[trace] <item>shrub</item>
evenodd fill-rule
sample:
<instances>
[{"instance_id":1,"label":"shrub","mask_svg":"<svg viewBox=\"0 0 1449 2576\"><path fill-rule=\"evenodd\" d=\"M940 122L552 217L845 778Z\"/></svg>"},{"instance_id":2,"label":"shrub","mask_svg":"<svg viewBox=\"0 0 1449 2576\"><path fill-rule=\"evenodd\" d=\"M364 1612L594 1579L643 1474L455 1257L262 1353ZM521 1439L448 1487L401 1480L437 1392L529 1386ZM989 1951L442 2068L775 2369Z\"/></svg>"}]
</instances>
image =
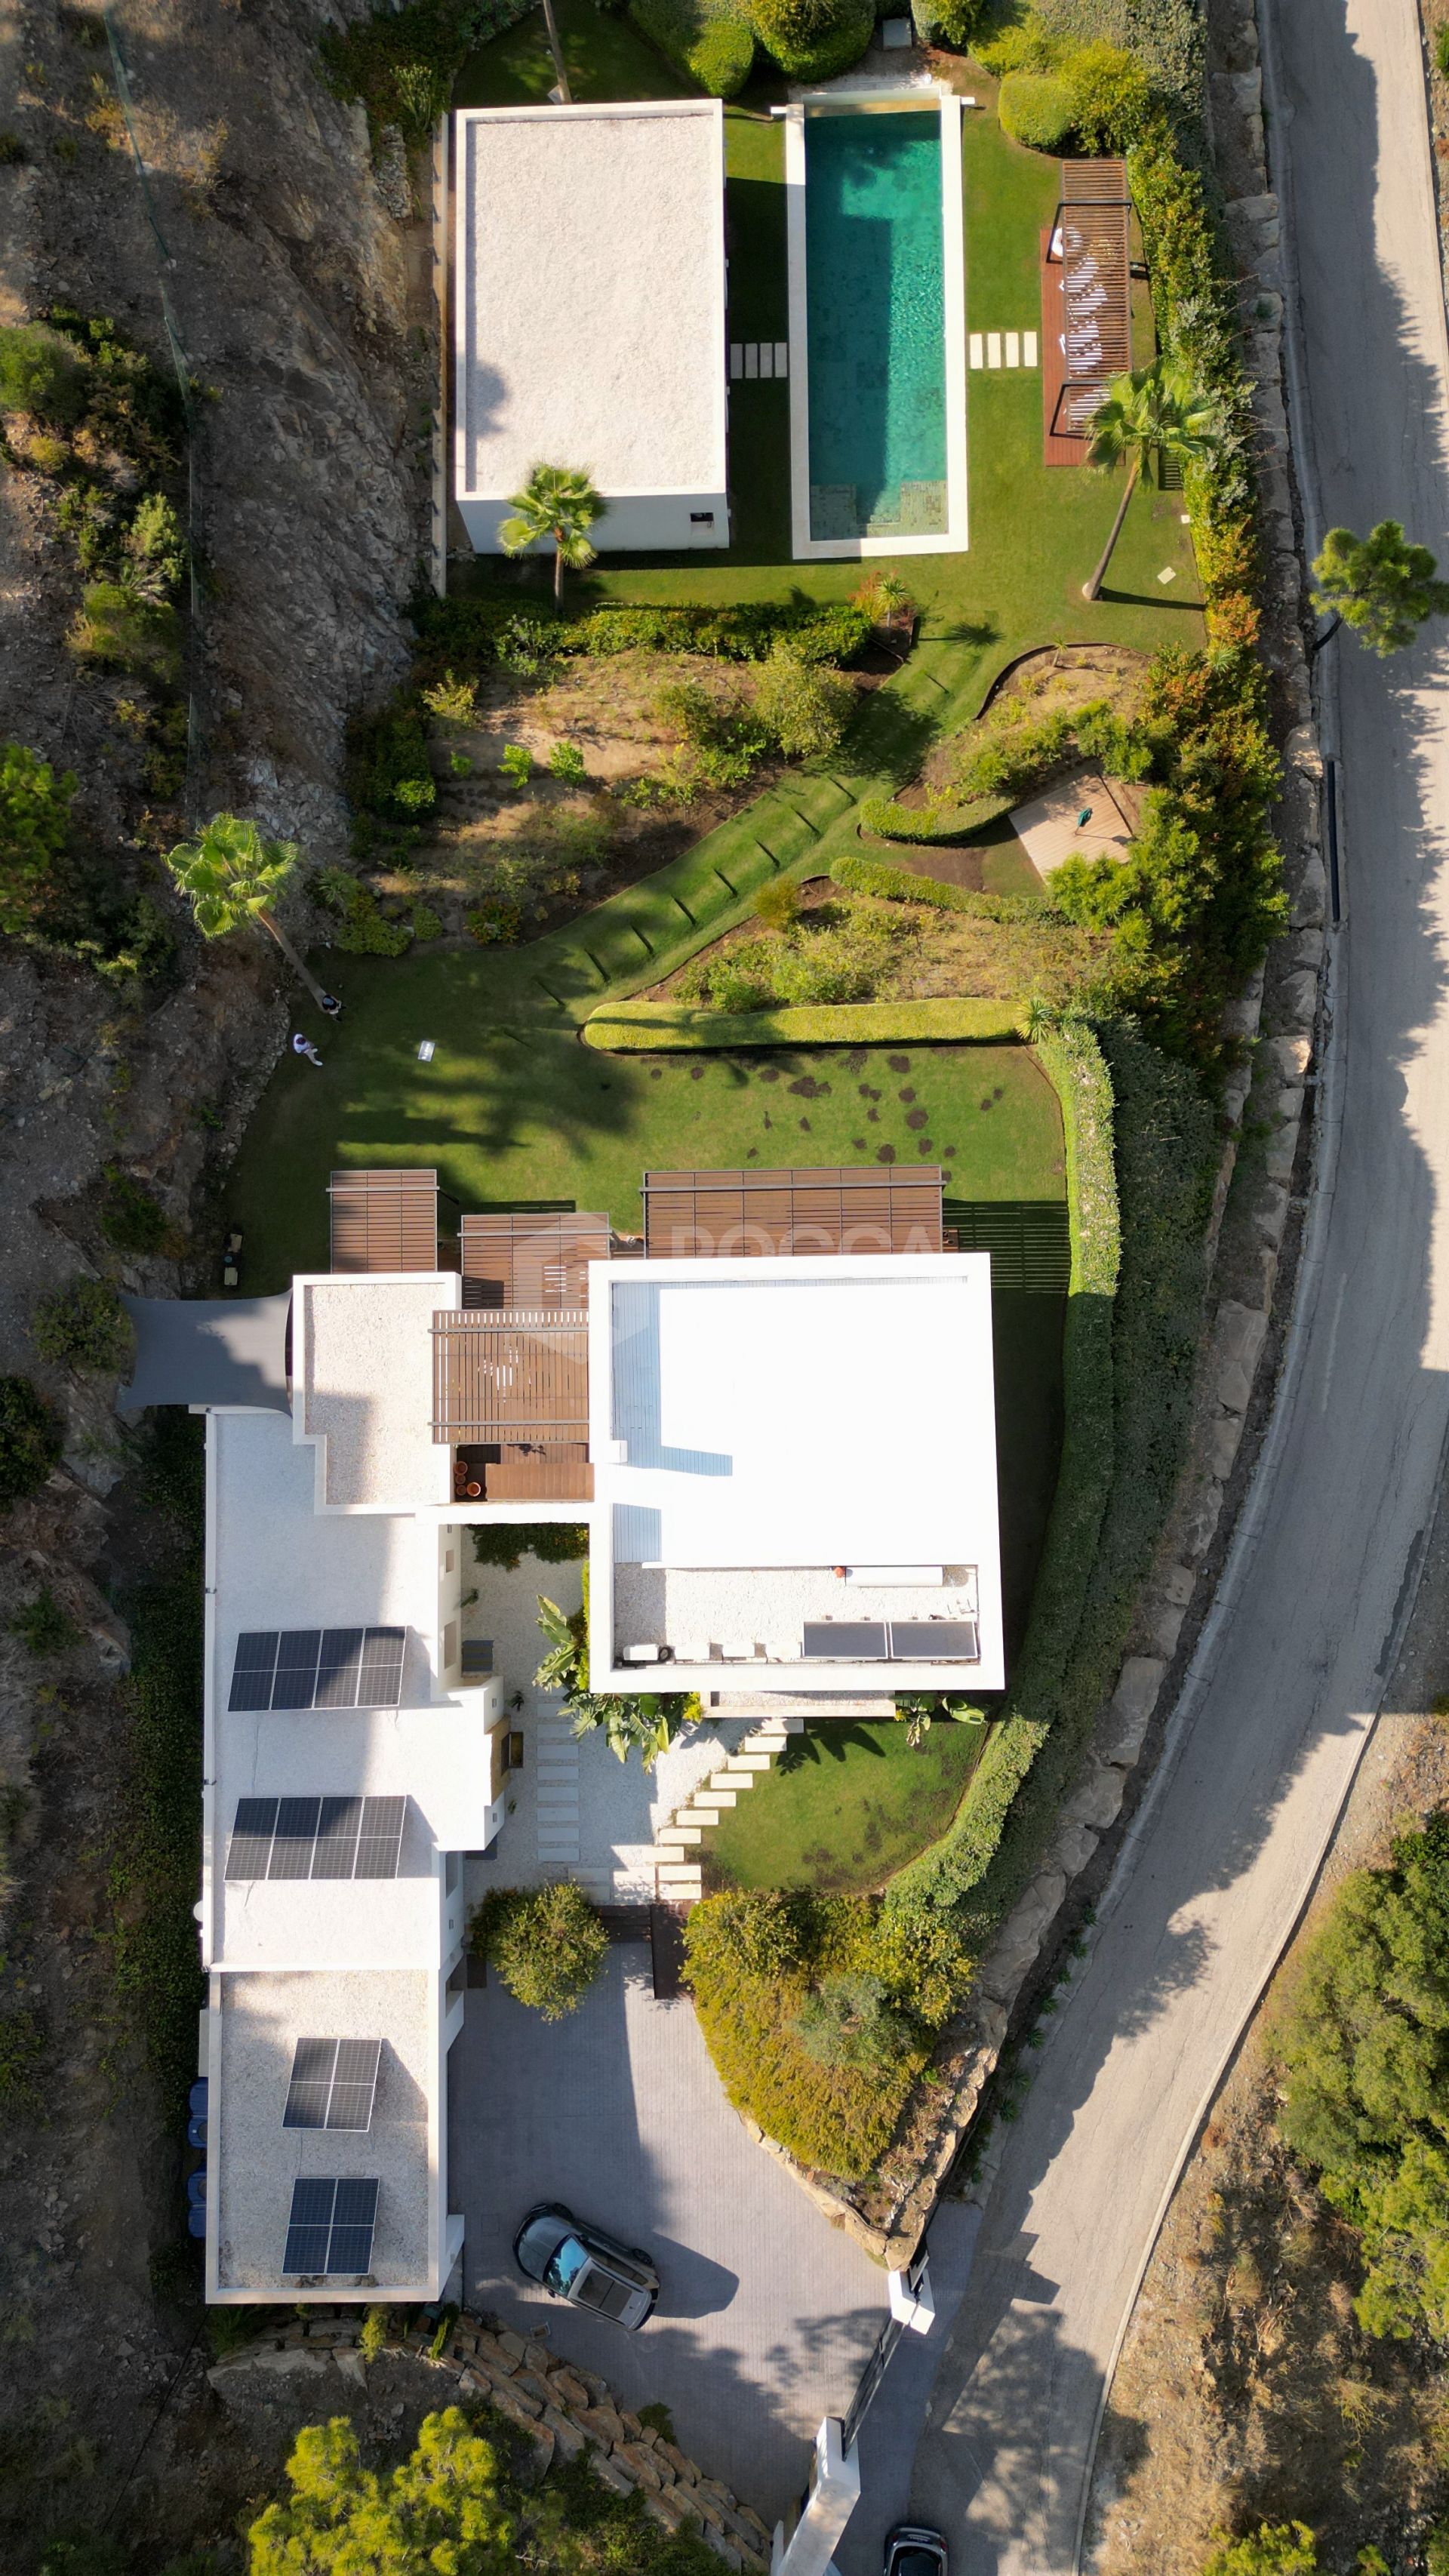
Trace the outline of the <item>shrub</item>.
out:
<instances>
[{"instance_id":1,"label":"shrub","mask_svg":"<svg viewBox=\"0 0 1449 2576\"><path fill-rule=\"evenodd\" d=\"M879 1909L867 1898L732 1894L707 1898L692 1911L686 1931L688 1974L702 2033L730 2100L800 2161L852 2179L870 2172L888 2145L903 2106L928 2057L929 2031L912 2026L877 1942Z\"/></svg>"},{"instance_id":2,"label":"shrub","mask_svg":"<svg viewBox=\"0 0 1449 2576\"><path fill-rule=\"evenodd\" d=\"M51 424L68 425L75 423L86 409L87 373L70 340L42 324L24 323L0 327L0 413L26 413Z\"/></svg>"},{"instance_id":3,"label":"shrub","mask_svg":"<svg viewBox=\"0 0 1449 2576\"><path fill-rule=\"evenodd\" d=\"M1441 78L1449 80L1449 23L1443 23L1434 31L1433 50L1435 65Z\"/></svg>"},{"instance_id":4,"label":"shrub","mask_svg":"<svg viewBox=\"0 0 1449 2576\"><path fill-rule=\"evenodd\" d=\"M534 757L530 748L520 744L508 744L504 748L499 761L499 772L512 786L521 787L527 784L531 778L534 765Z\"/></svg>"},{"instance_id":5,"label":"shrub","mask_svg":"<svg viewBox=\"0 0 1449 2576\"><path fill-rule=\"evenodd\" d=\"M1449 1810L1396 1840L1390 1867L1358 1872L1344 1884L1311 1944L1275 2033L1275 2047L1287 2084L1279 2126L1292 2151L1318 2168L1324 2197L1360 2230L1366 2266L1357 2312L1368 2332L1406 2338L1425 2329L1439 2343L1449 2337L1449 2164L1442 2107L1449 2075L1449 2040L1439 1999L1449 1978Z\"/></svg>"},{"instance_id":6,"label":"shrub","mask_svg":"<svg viewBox=\"0 0 1449 2576\"><path fill-rule=\"evenodd\" d=\"M316 890L339 924L334 934L334 944L345 953L397 957L411 945L413 929L409 920L388 918L381 910L375 895L345 868L335 867L318 872Z\"/></svg>"},{"instance_id":7,"label":"shrub","mask_svg":"<svg viewBox=\"0 0 1449 2576\"><path fill-rule=\"evenodd\" d=\"M81 1275L64 1287L45 1294L37 1302L31 1323L31 1339L40 1357L56 1365L117 1375L129 1362L133 1348L133 1328L115 1287L110 1282Z\"/></svg>"},{"instance_id":8,"label":"shrub","mask_svg":"<svg viewBox=\"0 0 1449 2576\"><path fill-rule=\"evenodd\" d=\"M11 129L0 129L0 166L13 166L23 163L26 158L25 148L19 136Z\"/></svg>"},{"instance_id":9,"label":"shrub","mask_svg":"<svg viewBox=\"0 0 1449 2576\"><path fill-rule=\"evenodd\" d=\"M356 720L349 730L349 787L355 803L387 822L413 823L436 802L436 787L429 760L426 730L418 706L406 702L392 705L373 717Z\"/></svg>"},{"instance_id":10,"label":"shrub","mask_svg":"<svg viewBox=\"0 0 1449 2576\"><path fill-rule=\"evenodd\" d=\"M47 1587L42 1590L34 1601L19 1608L6 1623L10 1633L18 1637L32 1655L41 1658L57 1655L78 1640L81 1631Z\"/></svg>"},{"instance_id":11,"label":"shrub","mask_svg":"<svg viewBox=\"0 0 1449 2576\"><path fill-rule=\"evenodd\" d=\"M71 650L79 657L173 686L181 675L182 635L181 622L173 606L148 598L127 584L106 581L93 584L84 591L82 605L67 638Z\"/></svg>"},{"instance_id":12,"label":"shrub","mask_svg":"<svg viewBox=\"0 0 1449 2576\"><path fill-rule=\"evenodd\" d=\"M863 649L871 635L871 618L852 603L823 605L802 601L758 601L719 606L608 606L571 618L537 610L524 614L502 601L431 598L420 603L415 618L424 645L442 656L483 666L496 661L529 674L539 671L554 656L608 657L625 651L688 652L745 664L766 659L776 638L787 636L799 659L809 662L849 663Z\"/></svg>"},{"instance_id":13,"label":"shrub","mask_svg":"<svg viewBox=\"0 0 1449 2576\"><path fill-rule=\"evenodd\" d=\"M954 799L912 808L893 799L866 798L859 808L859 828L862 834L915 844L951 843L971 838L1007 814L1016 800L1013 794L983 793L961 802Z\"/></svg>"},{"instance_id":14,"label":"shrub","mask_svg":"<svg viewBox=\"0 0 1449 2576\"><path fill-rule=\"evenodd\" d=\"M1301 2522L1273 2526L1263 2522L1255 2532L1236 2540L1223 2537L1205 2564L1202 2576L1321 2576L1313 2532Z\"/></svg>"},{"instance_id":15,"label":"shrub","mask_svg":"<svg viewBox=\"0 0 1449 2576\"><path fill-rule=\"evenodd\" d=\"M559 1523L529 1524L474 1524L472 1534L476 1562L514 1571L525 1552L546 1563L574 1562L587 1557L589 1540L588 1526Z\"/></svg>"},{"instance_id":16,"label":"shrub","mask_svg":"<svg viewBox=\"0 0 1449 2576\"><path fill-rule=\"evenodd\" d=\"M829 1974L805 1999L794 2021L794 2034L806 2056L825 2067L850 2069L866 2075L888 2076L912 2048L912 2035L902 2016L890 2007L882 1980L860 1971Z\"/></svg>"},{"instance_id":17,"label":"shrub","mask_svg":"<svg viewBox=\"0 0 1449 2576\"><path fill-rule=\"evenodd\" d=\"M178 588L186 572L188 550L178 516L171 502L159 492L146 495L138 506L125 540L125 548L136 568L133 578L138 588L164 600Z\"/></svg>"},{"instance_id":18,"label":"shrub","mask_svg":"<svg viewBox=\"0 0 1449 2576\"><path fill-rule=\"evenodd\" d=\"M751 14L758 39L789 78L821 81L846 70L859 60L869 44L875 21L874 0L751 0Z\"/></svg>"},{"instance_id":19,"label":"shrub","mask_svg":"<svg viewBox=\"0 0 1449 2576\"><path fill-rule=\"evenodd\" d=\"M1021 144L1046 152L1059 151L1075 130L1075 101L1070 83L1059 74L1012 70L1002 82L997 106L1003 130Z\"/></svg>"},{"instance_id":20,"label":"shrub","mask_svg":"<svg viewBox=\"0 0 1449 2576\"><path fill-rule=\"evenodd\" d=\"M553 745L549 755L548 770L553 777L568 785L579 786L585 784L586 770L584 756L580 746L570 741L559 741Z\"/></svg>"},{"instance_id":21,"label":"shrub","mask_svg":"<svg viewBox=\"0 0 1449 2576\"><path fill-rule=\"evenodd\" d=\"M783 877L766 884L756 895L754 909L757 916L767 927L782 933L794 926L800 911L800 891L792 878Z\"/></svg>"},{"instance_id":22,"label":"shrub","mask_svg":"<svg viewBox=\"0 0 1449 2576\"><path fill-rule=\"evenodd\" d=\"M474 1912L470 1926L470 1944L475 1955L492 1963L515 1999L553 2022L575 2010L602 1967L609 1941L598 1914L575 1883L565 1881L537 1888L492 1890Z\"/></svg>"},{"instance_id":23,"label":"shrub","mask_svg":"<svg viewBox=\"0 0 1449 2576\"><path fill-rule=\"evenodd\" d=\"M518 902L507 897L495 895L486 898L466 913L465 922L470 935L481 945L512 945L518 940L522 927L522 909Z\"/></svg>"},{"instance_id":24,"label":"shrub","mask_svg":"<svg viewBox=\"0 0 1449 2576\"><path fill-rule=\"evenodd\" d=\"M366 2309L359 2334L357 2349L364 2364L380 2357L388 2344L390 2311L386 2306L374 2305Z\"/></svg>"},{"instance_id":25,"label":"shrub","mask_svg":"<svg viewBox=\"0 0 1449 2576\"><path fill-rule=\"evenodd\" d=\"M40 1489L62 1454L63 1434L59 1417L29 1379L18 1375L0 1375L0 1506L13 1504Z\"/></svg>"},{"instance_id":26,"label":"shrub","mask_svg":"<svg viewBox=\"0 0 1449 2576\"><path fill-rule=\"evenodd\" d=\"M477 720L477 683L470 679L458 680L449 668L441 679L421 691L422 702L438 723L446 728L462 730L471 727Z\"/></svg>"},{"instance_id":27,"label":"shrub","mask_svg":"<svg viewBox=\"0 0 1449 2576\"><path fill-rule=\"evenodd\" d=\"M415 903L411 908L410 923L413 940L420 944L431 943L443 936L445 927L442 917L430 907L422 903Z\"/></svg>"},{"instance_id":28,"label":"shrub","mask_svg":"<svg viewBox=\"0 0 1449 2576\"><path fill-rule=\"evenodd\" d=\"M13 937L22 936L37 923L54 889L54 870L69 840L71 799L78 783L74 771L57 776L50 765L22 744L10 740L0 750L0 933Z\"/></svg>"},{"instance_id":29,"label":"shrub","mask_svg":"<svg viewBox=\"0 0 1449 2576\"><path fill-rule=\"evenodd\" d=\"M849 681L835 671L801 662L785 645L775 645L755 684L754 711L757 720L787 757L823 757L834 751L843 738L855 708L855 693Z\"/></svg>"},{"instance_id":30,"label":"shrub","mask_svg":"<svg viewBox=\"0 0 1449 2576\"><path fill-rule=\"evenodd\" d=\"M318 48L325 80L336 97L363 102L374 137L384 125L398 124L410 145L425 145L449 102L455 78L469 52L488 37L510 27L527 12L525 0L412 0L394 13L381 8L346 25L323 29Z\"/></svg>"},{"instance_id":31,"label":"shrub","mask_svg":"<svg viewBox=\"0 0 1449 2576\"><path fill-rule=\"evenodd\" d=\"M144 1184L112 1165L107 1171L100 1213L100 1228L107 1241L122 1251L140 1255L155 1254L165 1249L171 1229L162 1205Z\"/></svg>"},{"instance_id":32,"label":"shrub","mask_svg":"<svg viewBox=\"0 0 1449 2576\"><path fill-rule=\"evenodd\" d=\"M744 14L712 0L630 0L629 15L653 44L709 94L722 98L735 97L747 81L754 57L754 34Z\"/></svg>"}]
</instances>

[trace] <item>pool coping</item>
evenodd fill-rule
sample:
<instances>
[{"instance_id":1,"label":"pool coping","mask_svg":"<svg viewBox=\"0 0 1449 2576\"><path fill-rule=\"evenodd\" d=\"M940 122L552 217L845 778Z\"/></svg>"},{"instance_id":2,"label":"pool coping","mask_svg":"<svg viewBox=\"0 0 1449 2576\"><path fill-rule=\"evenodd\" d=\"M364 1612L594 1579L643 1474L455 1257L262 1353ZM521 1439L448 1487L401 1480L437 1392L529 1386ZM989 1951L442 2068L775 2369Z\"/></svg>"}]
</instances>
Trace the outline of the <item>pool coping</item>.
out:
<instances>
[{"instance_id":1,"label":"pool coping","mask_svg":"<svg viewBox=\"0 0 1449 2576\"><path fill-rule=\"evenodd\" d=\"M854 559L968 550L965 287L962 100L950 91L935 91L941 129L946 429L947 528L945 533L815 540L810 535L809 423L805 177L805 119L811 113L923 111L929 99L920 87L885 90L875 84L868 90L807 93L784 109L787 241L792 558L797 560Z\"/></svg>"}]
</instances>

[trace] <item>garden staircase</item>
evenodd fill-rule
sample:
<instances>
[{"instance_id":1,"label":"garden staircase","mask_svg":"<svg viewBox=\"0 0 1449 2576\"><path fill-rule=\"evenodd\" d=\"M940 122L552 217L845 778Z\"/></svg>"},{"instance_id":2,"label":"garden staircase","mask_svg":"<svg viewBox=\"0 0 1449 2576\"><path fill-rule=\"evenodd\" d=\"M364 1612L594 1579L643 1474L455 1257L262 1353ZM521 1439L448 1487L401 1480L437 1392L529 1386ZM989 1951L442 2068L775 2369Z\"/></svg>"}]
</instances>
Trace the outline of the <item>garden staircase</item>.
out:
<instances>
[{"instance_id":1,"label":"garden staircase","mask_svg":"<svg viewBox=\"0 0 1449 2576\"><path fill-rule=\"evenodd\" d=\"M692 1901L702 1894L701 1869L697 1853L705 1832L768 1772L792 1735L803 1731L805 1720L801 1715L779 1715L760 1719L663 1827L657 1828L652 1853L656 1894L661 1900Z\"/></svg>"}]
</instances>

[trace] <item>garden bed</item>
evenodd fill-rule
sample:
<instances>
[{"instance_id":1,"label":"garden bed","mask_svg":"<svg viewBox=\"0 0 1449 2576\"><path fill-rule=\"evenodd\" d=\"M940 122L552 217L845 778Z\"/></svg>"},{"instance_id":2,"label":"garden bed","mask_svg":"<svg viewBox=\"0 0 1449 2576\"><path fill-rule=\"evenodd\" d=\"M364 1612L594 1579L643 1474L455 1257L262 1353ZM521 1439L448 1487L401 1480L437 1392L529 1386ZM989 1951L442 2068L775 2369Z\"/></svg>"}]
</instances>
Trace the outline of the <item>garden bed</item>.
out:
<instances>
[{"instance_id":1,"label":"garden bed","mask_svg":"<svg viewBox=\"0 0 1449 2576\"><path fill-rule=\"evenodd\" d=\"M776 1763L707 1836L700 1858L709 1888L810 1888L827 1894L880 1891L890 1876L947 1829L981 1751L985 1730L982 1724L936 1724L917 1750L908 1745L904 1723L838 1719L809 1724Z\"/></svg>"}]
</instances>

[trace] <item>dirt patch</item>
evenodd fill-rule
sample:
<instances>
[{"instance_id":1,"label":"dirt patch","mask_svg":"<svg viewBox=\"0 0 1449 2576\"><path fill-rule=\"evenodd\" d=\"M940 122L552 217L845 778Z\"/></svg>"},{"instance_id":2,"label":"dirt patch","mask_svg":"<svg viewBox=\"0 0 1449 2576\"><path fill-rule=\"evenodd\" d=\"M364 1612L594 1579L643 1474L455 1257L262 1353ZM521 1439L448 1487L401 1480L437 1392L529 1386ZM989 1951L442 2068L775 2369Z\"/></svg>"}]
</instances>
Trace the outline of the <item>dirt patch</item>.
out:
<instances>
[{"instance_id":1,"label":"dirt patch","mask_svg":"<svg viewBox=\"0 0 1449 2576\"><path fill-rule=\"evenodd\" d=\"M1127 720L1134 714L1148 657L1113 646L1060 646L1033 653L1006 674L980 719L938 743L928 758L916 787L902 792L901 803L925 802L949 792L961 759L987 731L1009 722L1038 722L1104 698Z\"/></svg>"},{"instance_id":2,"label":"dirt patch","mask_svg":"<svg viewBox=\"0 0 1449 2576\"><path fill-rule=\"evenodd\" d=\"M1214 2532L1297 2516L1317 2531L1324 2568L1348 2570L1370 2542L1395 2566L1406 2565L1449 2505L1449 2369L1432 2346L1371 2338L1358 2327L1352 2307L1362 2276L1356 2239L1288 2156L1274 2125L1278 2093L1267 2042L1274 2002L1325 1902L1350 1869L1386 1860L1395 1832L1420 1821L1449 1796L1449 1723L1434 1711L1449 1680L1449 1507L1441 1500L1421 1591L1399 1666L1326 1864L1317 1902L1245 2039L1179 2187L1149 2267L1111 2393L1093 2489L1094 2576L1198 2576Z\"/></svg>"}]
</instances>

